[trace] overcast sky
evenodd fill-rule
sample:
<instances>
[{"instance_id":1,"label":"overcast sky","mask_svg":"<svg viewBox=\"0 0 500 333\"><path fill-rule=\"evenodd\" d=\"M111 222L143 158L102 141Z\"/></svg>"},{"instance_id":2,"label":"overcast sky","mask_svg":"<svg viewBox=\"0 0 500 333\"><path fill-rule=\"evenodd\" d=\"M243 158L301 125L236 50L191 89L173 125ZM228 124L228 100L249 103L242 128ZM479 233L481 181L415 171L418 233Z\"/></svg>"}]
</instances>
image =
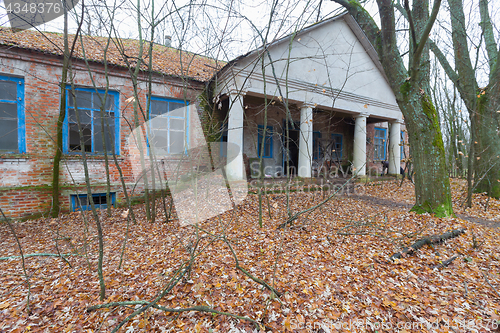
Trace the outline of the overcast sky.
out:
<instances>
[{"instance_id":1,"label":"overcast sky","mask_svg":"<svg viewBox=\"0 0 500 333\"><path fill-rule=\"evenodd\" d=\"M149 40L151 31L151 12L155 13L156 26L154 40L159 43L165 43L165 36L172 36L172 46L223 60L230 60L262 45L262 38L265 37L268 42L318 21L318 7L321 3L319 19L323 19L339 13L339 6L332 1L312 0L308 1L280 0L274 8L272 0L243 1L233 0L176 0L175 2L160 0L153 2L149 0L138 0L140 5L141 23L144 39ZM85 0L86 7L90 9L84 16L83 32L87 34L108 36L112 25L116 29L112 34L124 38L138 38L137 0ZM432 36L443 48L451 50L448 4L443 0L438 21L433 29ZM471 37L470 48L475 49L473 44L480 40L481 33L479 26L478 0L466 1L467 29ZM60 17L36 28L42 31L63 32L63 19ZM71 14L70 31L75 32L82 11L80 1ZM500 27L500 6L489 5L495 28ZM0 25L9 25L3 2L0 1ZM370 0L366 9L378 20L377 10L374 0ZM402 44L401 53L405 52L406 45ZM484 58L480 51L479 58ZM500 2L500 0L489 0L495 2ZM449 58L453 62L452 53Z\"/></svg>"},{"instance_id":2,"label":"overcast sky","mask_svg":"<svg viewBox=\"0 0 500 333\"><path fill-rule=\"evenodd\" d=\"M155 30L155 42L165 43L165 36L172 36L172 46L227 60L262 45L262 37L267 35L269 41L316 22L318 15L318 7L321 2L320 20L329 17L339 12L339 6L333 2L316 0L308 1L281 1L274 9L271 20L272 4L265 0L259 2L237 1L220 1L212 0L190 1L183 0L174 2L168 1L141 1L141 24L143 28L143 38L149 40L151 28L151 13L153 9L159 26ZM113 22L117 32L121 38L138 38L137 1L121 0L85 0L86 7L92 8L86 14L87 21L83 25L83 33L98 34L107 36L109 33L111 10L116 7ZM36 28L42 31L63 32L63 19L60 17ZM70 26L70 32L75 32L78 20L82 13L81 1L73 11ZM0 1L0 25L9 26L4 3Z\"/></svg>"}]
</instances>

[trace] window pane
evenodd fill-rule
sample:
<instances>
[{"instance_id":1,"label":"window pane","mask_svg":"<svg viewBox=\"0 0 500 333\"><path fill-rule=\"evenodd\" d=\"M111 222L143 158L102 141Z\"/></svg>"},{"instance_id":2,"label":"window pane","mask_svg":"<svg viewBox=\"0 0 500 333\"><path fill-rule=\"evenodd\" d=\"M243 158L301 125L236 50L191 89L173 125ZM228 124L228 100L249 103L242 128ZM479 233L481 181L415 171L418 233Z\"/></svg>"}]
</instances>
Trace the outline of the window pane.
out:
<instances>
[{"instance_id":1,"label":"window pane","mask_svg":"<svg viewBox=\"0 0 500 333\"><path fill-rule=\"evenodd\" d=\"M80 108L92 108L92 102L91 98L92 96L91 92L83 91L77 91L79 90L75 91L77 107ZM74 99L70 90L68 94L69 102L69 106L74 106Z\"/></svg>"},{"instance_id":2,"label":"window pane","mask_svg":"<svg viewBox=\"0 0 500 333\"><path fill-rule=\"evenodd\" d=\"M83 206L87 206L88 204L87 196L86 195L82 195L80 196L75 196L75 205L80 208Z\"/></svg>"},{"instance_id":3,"label":"window pane","mask_svg":"<svg viewBox=\"0 0 500 333\"><path fill-rule=\"evenodd\" d=\"M153 148L153 152L158 155L164 155L168 153L168 143L167 139L168 131L166 130L154 130L153 134L149 143L151 148L152 146Z\"/></svg>"},{"instance_id":4,"label":"window pane","mask_svg":"<svg viewBox=\"0 0 500 333\"><path fill-rule=\"evenodd\" d=\"M80 142L80 138L77 124L69 124L69 150L72 151L81 151ZM82 129L84 141L85 151L90 153L91 149L91 130L90 125L82 125Z\"/></svg>"},{"instance_id":5,"label":"window pane","mask_svg":"<svg viewBox=\"0 0 500 333\"><path fill-rule=\"evenodd\" d=\"M109 94L109 91L107 96L103 93L95 93L93 94L94 100L94 109L100 109L103 101L104 101L104 97L106 96L105 107L105 110L110 110L114 109L114 96Z\"/></svg>"},{"instance_id":6,"label":"window pane","mask_svg":"<svg viewBox=\"0 0 500 333\"><path fill-rule=\"evenodd\" d=\"M168 118L167 118L164 116L159 116L150 121L150 125L152 130L167 130L168 128Z\"/></svg>"},{"instance_id":7,"label":"window pane","mask_svg":"<svg viewBox=\"0 0 500 333\"><path fill-rule=\"evenodd\" d=\"M374 159L377 160L384 160L385 152L385 131L381 129L375 129L374 144Z\"/></svg>"},{"instance_id":8,"label":"window pane","mask_svg":"<svg viewBox=\"0 0 500 333\"><path fill-rule=\"evenodd\" d=\"M17 119L15 120L0 120L0 150L18 151L18 128Z\"/></svg>"},{"instance_id":9,"label":"window pane","mask_svg":"<svg viewBox=\"0 0 500 333\"><path fill-rule=\"evenodd\" d=\"M337 160L341 160L342 158L342 135L338 134L332 134L332 139L333 143L332 150L332 154L333 158Z\"/></svg>"},{"instance_id":10,"label":"window pane","mask_svg":"<svg viewBox=\"0 0 500 333\"><path fill-rule=\"evenodd\" d=\"M170 120L170 128L171 130L180 131L184 131L184 119L180 119L172 118Z\"/></svg>"},{"instance_id":11,"label":"window pane","mask_svg":"<svg viewBox=\"0 0 500 333\"><path fill-rule=\"evenodd\" d=\"M170 148L169 152L173 154L180 153L184 153L184 132L178 132L170 131Z\"/></svg>"},{"instance_id":12,"label":"window pane","mask_svg":"<svg viewBox=\"0 0 500 333\"><path fill-rule=\"evenodd\" d=\"M100 112L96 110L95 115L99 115L94 119L94 152L104 152L103 135L104 132L104 135L106 147L107 152L112 152L114 141L114 132L115 134L114 125L114 118L112 113L106 112L104 118L100 118ZM103 132L102 125L104 125L104 130Z\"/></svg>"},{"instance_id":13,"label":"window pane","mask_svg":"<svg viewBox=\"0 0 500 333\"><path fill-rule=\"evenodd\" d=\"M151 103L151 118L153 118L153 117L167 112L168 110L168 102L155 100L152 100Z\"/></svg>"},{"instance_id":14,"label":"window pane","mask_svg":"<svg viewBox=\"0 0 500 333\"><path fill-rule=\"evenodd\" d=\"M107 203L107 201L106 194L102 194L98 195L93 195L92 198L95 205L106 205ZM105 206L104 208L106 208ZM111 194L110 195L111 197Z\"/></svg>"},{"instance_id":15,"label":"window pane","mask_svg":"<svg viewBox=\"0 0 500 333\"><path fill-rule=\"evenodd\" d=\"M271 145L268 143L266 143L264 151L264 156L270 156L271 154Z\"/></svg>"},{"instance_id":16,"label":"window pane","mask_svg":"<svg viewBox=\"0 0 500 333\"><path fill-rule=\"evenodd\" d=\"M80 122L82 126L86 125L91 124L91 111L89 110L78 109L80 120ZM77 121L75 109L69 109L68 112L68 122L71 123L77 123Z\"/></svg>"},{"instance_id":17,"label":"window pane","mask_svg":"<svg viewBox=\"0 0 500 333\"><path fill-rule=\"evenodd\" d=\"M0 101L0 119L7 120L7 119L12 120L16 120L17 123L17 104L11 103L1 103Z\"/></svg>"},{"instance_id":18,"label":"window pane","mask_svg":"<svg viewBox=\"0 0 500 333\"><path fill-rule=\"evenodd\" d=\"M272 157L272 144L273 136L272 132L273 128L270 126L265 129L265 138L263 137L264 131L264 127L260 125L259 124L258 133L258 155L261 156L262 140L264 140L264 145L262 155L264 157Z\"/></svg>"},{"instance_id":19,"label":"window pane","mask_svg":"<svg viewBox=\"0 0 500 333\"><path fill-rule=\"evenodd\" d=\"M185 117L185 104L169 102L169 116L174 117Z\"/></svg>"},{"instance_id":20,"label":"window pane","mask_svg":"<svg viewBox=\"0 0 500 333\"><path fill-rule=\"evenodd\" d=\"M5 81L1 80L0 83L0 100L11 100L13 101L17 100L17 82L9 81Z\"/></svg>"},{"instance_id":21,"label":"window pane","mask_svg":"<svg viewBox=\"0 0 500 333\"><path fill-rule=\"evenodd\" d=\"M68 109L67 114L69 124L70 123L77 123L76 115L75 113L75 109Z\"/></svg>"},{"instance_id":22,"label":"window pane","mask_svg":"<svg viewBox=\"0 0 500 333\"><path fill-rule=\"evenodd\" d=\"M172 111L182 108L184 108L186 105L184 103L174 102L169 102L169 110Z\"/></svg>"}]
</instances>

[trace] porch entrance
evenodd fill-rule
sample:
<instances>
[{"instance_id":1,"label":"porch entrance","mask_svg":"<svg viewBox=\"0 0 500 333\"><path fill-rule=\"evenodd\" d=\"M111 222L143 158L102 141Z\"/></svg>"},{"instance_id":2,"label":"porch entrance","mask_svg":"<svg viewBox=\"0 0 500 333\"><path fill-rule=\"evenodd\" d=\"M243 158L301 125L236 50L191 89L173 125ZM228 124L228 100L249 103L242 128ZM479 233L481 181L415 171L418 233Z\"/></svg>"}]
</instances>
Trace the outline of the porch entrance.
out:
<instances>
[{"instance_id":1,"label":"porch entrance","mask_svg":"<svg viewBox=\"0 0 500 333\"><path fill-rule=\"evenodd\" d=\"M282 149L283 155L283 168L285 176L290 176L297 175L298 162L299 154L299 144L300 126L299 122L293 122L293 128L291 123L289 123L288 130L288 137L287 132L286 121L283 121L283 132L281 138Z\"/></svg>"}]
</instances>

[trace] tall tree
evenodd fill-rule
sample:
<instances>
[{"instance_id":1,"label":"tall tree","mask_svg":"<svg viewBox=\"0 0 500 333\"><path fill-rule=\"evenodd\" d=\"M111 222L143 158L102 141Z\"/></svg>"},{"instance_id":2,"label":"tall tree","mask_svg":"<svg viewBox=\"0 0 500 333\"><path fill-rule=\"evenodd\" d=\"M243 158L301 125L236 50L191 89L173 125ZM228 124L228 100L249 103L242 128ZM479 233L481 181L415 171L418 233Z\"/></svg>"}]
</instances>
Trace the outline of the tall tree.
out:
<instances>
[{"instance_id":1,"label":"tall tree","mask_svg":"<svg viewBox=\"0 0 500 333\"><path fill-rule=\"evenodd\" d=\"M500 156L499 117L498 111L500 107L500 67L497 60L500 51L495 40L494 31L489 13L487 0L479 0L479 4L482 34L485 43L486 55L488 61L489 81L486 87L480 88L478 81L477 62L473 64L469 46L469 37L466 30L466 19L462 0L448 0L452 32L452 36L455 64L455 69L449 64L447 59L435 43L431 43L432 50L440 62L447 75L456 87L468 110L471 121L471 144L469 170L469 181L472 177L472 169L475 173L475 182L474 187L476 192L486 192L493 197L500 197Z\"/></svg>"},{"instance_id":2,"label":"tall tree","mask_svg":"<svg viewBox=\"0 0 500 333\"><path fill-rule=\"evenodd\" d=\"M60 203L59 199L60 191L60 182L59 178L60 174L60 165L63 149L63 125L66 114L65 110L66 106L66 93L61 93L60 97L59 114L57 122L56 139L56 149L53 161L52 180L52 200L51 217L57 217L60 211ZM63 61L60 86L62 92L66 92L66 87L68 83L68 70L71 65L71 58L80 32L82 21L79 21L77 31L72 42L71 50L69 46L68 33L68 10L66 6L64 6L64 24L63 31L64 40Z\"/></svg>"},{"instance_id":3,"label":"tall tree","mask_svg":"<svg viewBox=\"0 0 500 333\"><path fill-rule=\"evenodd\" d=\"M419 212L427 212L434 213L439 216L451 216L453 213L444 146L437 112L431 100L429 92L429 78L430 68L428 42L430 32L438 14L441 0L435 0L430 15L428 0L415 0L411 10L407 0L405 2L405 9L409 18L410 36L408 64L406 68L403 57L404 52L399 51L397 38L394 2L390 0L377 0L381 23L380 29L371 15L363 8L358 0L332 0L344 7L357 21L378 53L379 57L401 110L404 116L409 136L409 143L412 148L413 160L415 171L415 188L416 202L412 210Z\"/></svg>"}]
</instances>

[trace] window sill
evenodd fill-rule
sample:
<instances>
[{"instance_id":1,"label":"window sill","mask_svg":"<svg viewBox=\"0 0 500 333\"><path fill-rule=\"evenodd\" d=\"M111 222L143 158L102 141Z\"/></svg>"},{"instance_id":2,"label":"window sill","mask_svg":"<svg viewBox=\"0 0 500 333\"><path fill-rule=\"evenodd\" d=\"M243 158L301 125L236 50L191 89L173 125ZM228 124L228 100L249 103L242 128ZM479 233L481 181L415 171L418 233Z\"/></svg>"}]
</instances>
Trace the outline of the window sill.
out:
<instances>
[{"instance_id":1,"label":"window sill","mask_svg":"<svg viewBox=\"0 0 500 333\"><path fill-rule=\"evenodd\" d=\"M164 163L167 161L184 161L188 162L189 161L188 156L187 154L176 154L174 155L160 156L156 156L156 161Z\"/></svg>"},{"instance_id":2,"label":"window sill","mask_svg":"<svg viewBox=\"0 0 500 333\"><path fill-rule=\"evenodd\" d=\"M1 154L0 155L0 162L16 163L25 162L29 159L29 156L25 154L17 154L19 153L7 154L3 153Z\"/></svg>"},{"instance_id":3,"label":"window sill","mask_svg":"<svg viewBox=\"0 0 500 333\"><path fill-rule=\"evenodd\" d=\"M66 161L83 161L83 159L82 155L77 153L73 154L70 154L67 153L63 154L62 159ZM104 162L105 160L104 155L98 154L97 155L93 154L92 155L88 154L86 157L87 161L100 161ZM114 160L114 159L112 155L108 155L108 160L111 164ZM125 159L124 158L118 155L116 157L118 161L122 161Z\"/></svg>"},{"instance_id":4,"label":"window sill","mask_svg":"<svg viewBox=\"0 0 500 333\"><path fill-rule=\"evenodd\" d=\"M13 164L18 163L27 162L28 160L28 156L20 157L18 157L14 155L15 156L10 156L8 157L4 156L0 156L0 162L9 163Z\"/></svg>"}]
</instances>

